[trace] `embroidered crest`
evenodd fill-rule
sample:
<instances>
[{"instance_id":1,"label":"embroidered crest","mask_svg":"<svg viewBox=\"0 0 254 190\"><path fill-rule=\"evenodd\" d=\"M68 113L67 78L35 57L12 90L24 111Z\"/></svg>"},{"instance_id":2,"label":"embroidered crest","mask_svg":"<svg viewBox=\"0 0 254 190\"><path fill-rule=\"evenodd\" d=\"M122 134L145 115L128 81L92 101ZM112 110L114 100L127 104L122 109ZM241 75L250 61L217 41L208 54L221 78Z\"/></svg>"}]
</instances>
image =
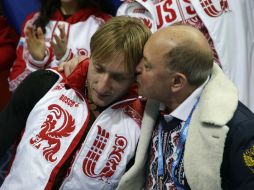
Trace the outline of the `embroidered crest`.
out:
<instances>
[{"instance_id":1,"label":"embroidered crest","mask_svg":"<svg viewBox=\"0 0 254 190\"><path fill-rule=\"evenodd\" d=\"M254 145L252 145L252 147L246 150L243 154L244 161L246 166L248 166L250 170L254 173Z\"/></svg>"},{"instance_id":2,"label":"embroidered crest","mask_svg":"<svg viewBox=\"0 0 254 190\"><path fill-rule=\"evenodd\" d=\"M101 128L102 127L98 125L98 130L97 135L94 141L92 146L88 152L83 162L83 171L85 175L91 178L96 178L103 181L107 181L109 184L108 180L115 172L122 158L123 153L124 155L124 150L127 146L128 142L126 138L122 136L115 135L115 143L111 152L108 157L108 159L105 165L101 171L97 173L95 172L96 164L99 163L98 161L104 149L105 148L109 138L109 134L106 130Z\"/></svg>"},{"instance_id":3,"label":"embroidered crest","mask_svg":"<svg viewBox=\"0 0 254 190\"><path fill-rule=\"evenodd\" d=\"M70 136L70 134L74 131L75 127L75 121L71 115L65 110L58 105L54 104L53 104L48 107L48 109L50 112L47 116L41 127L41 131L34 137L33 136L30 140L30 144L36 148L39 149L41 145L45 147L42 148L43 152L43 155L47 161L52 162L56 161L58 157L52 157L60 150L61 146L61 140L62 138ZM60 127L58 127L60 122L62 123ZM49 146L45 146L45 143L49 144L47 145Z\"/></svg>"}]
</instances>

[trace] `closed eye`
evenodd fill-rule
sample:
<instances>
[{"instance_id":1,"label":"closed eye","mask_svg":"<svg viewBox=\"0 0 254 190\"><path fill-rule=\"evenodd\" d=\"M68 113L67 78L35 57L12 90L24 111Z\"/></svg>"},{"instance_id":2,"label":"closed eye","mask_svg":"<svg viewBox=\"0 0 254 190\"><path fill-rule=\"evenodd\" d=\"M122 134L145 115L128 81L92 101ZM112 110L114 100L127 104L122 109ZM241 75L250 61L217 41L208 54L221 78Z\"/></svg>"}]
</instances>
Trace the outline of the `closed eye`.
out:
<instances>
[{"instance_id":1,"label":"closed eye","mask_svg":"<svg viewBox=\"0 0 254 190\"><path fill-rule=\"evenodd\" d=\"M95 71L98 73L103 73L104 71L104 70L101 66L97 65L95 65Z\"/></svg>"},{"instance_id":2,"label":"closed eye","mask_svg":"<svg viewBox=\"0 0 254 190\"><path fill-rule=\"evenodd\" d=\"M117 81L122 81L127 80L127 78L121 75L112 75L112 78Z\"/></svg>"},{"instance_id":3,"label":"closed eye","mask_svg":"<svg viewBox=\"0 0 254 190\"><path fill-rule=\"evenodd\" d=\"M151 69L151 65L150 65L145 62L144 65L145 70L147 70L147 71Z\"/></svg>"},{"instance_id":4,"label":"closed eye","mask_svg":"<svg viewBox=\"0 0 254 190\"><path fill-rule=\"evenodd\" d=\"M143 57L143 65L145 70L150 70L151 68L151 64L149 64L149 63L145 57Z\"/></svg>"}]
</instances>

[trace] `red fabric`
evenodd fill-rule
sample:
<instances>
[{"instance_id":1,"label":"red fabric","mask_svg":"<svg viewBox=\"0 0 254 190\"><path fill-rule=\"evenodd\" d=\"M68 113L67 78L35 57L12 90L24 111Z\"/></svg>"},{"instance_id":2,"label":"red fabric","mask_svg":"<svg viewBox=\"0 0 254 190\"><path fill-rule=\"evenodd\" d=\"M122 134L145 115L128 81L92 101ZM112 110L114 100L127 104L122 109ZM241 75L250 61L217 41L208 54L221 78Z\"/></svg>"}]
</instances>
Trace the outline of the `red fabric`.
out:
<instances>
[{"instance_id":1,"label":"red fabric","mask_svg":"<svg viewBox=\"0 0 254 190\"><path fill-rule=\"evenodd\" d=\"M0 16L0 70L9 69L13 63L16 57L15 54L16 47L19 39L19 37L13 28L10 27L7 22L6 18L5 18L2 16Z\"/></svg>"},{"instance_id":2,"label":"red fabric","mask_svg":"<svg viewBox=\"0 0 254 190\"><path fill-rule=\"evenodd\" d=\"M80 93L85 97L85 93L86 91L85 86L87 75L88 67L89 63L89 59L86 59L84 60L78 64L78 65L75 69L71 74L71 75L67 77L66 82L66 86L72 88Z\"/></svg>"},{"instance_id":3,"label":"red fabric","mask_svg":"<svg viewBox=\"0 0 254 190\"><path fill-rule=\"evenodd\" d=\"M15 52L19 37L18 36L14 29L9 26L5 17L1 16L0 17L0 97L1 95L0 102L0 111L3 110L3 109L8 102L10 98L11 94L9 91L8 83L7 79L9 74L9 70L13 63L16 57L16 53Z\"/></svg>"},{"instance_id":4,"label":"red fabric","mask_svg":"<svg viewBox=\"0 0 254 190\"><path fill-rule=\"evenodd\" d=\"M91 8L83 9L82 9L77 12L73 15L69 17L65 20L60 10L57 10L51 20L62 21L66 20L65 21L71 24L74 24L78 22L87 20L89 16L93 15L97 17L101 18L106 21L110 19L111 17L111 16L103 12L97 10L96 8L90 7Z\"/></svg>"},{"instance_id":5,"label":"red fabric","mask_svg":"<svg viewBox=\"0 0 254 190\"><path fill-rule=\"evenodd\" d=\"M9 74L9 70L0 70L0 97L1 95L0 102L0 111L2 111L8 102L9 102L11 94L9 91L9 88L7 79Z\"/></svg>"}]
</instances>

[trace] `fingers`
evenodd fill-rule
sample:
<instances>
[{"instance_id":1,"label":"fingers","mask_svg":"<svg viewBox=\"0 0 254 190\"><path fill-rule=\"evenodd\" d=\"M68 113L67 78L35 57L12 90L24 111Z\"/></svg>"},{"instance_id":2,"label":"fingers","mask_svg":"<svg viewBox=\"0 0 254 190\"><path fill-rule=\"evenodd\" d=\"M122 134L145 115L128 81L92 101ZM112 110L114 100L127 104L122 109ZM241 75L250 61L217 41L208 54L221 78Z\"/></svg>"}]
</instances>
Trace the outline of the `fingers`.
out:
<instances>
[{"instance_id":1,"label":"fingers","mask_svg":"<svg viewBox=\"0 0 254 190\"><path fill-rule=\"evenodd\" d=\"M55 34L53 36L54 41L53 39L51 42L50 42L54 52L55 52L56 55L57 53L61 47L61 41L60 37Z\"/></svg>"},{"instance_id":2,"label":"fingers","mask_svg":"<svg viewBox=\"0 0 254 190\"><path fill-rule=\"evenodd\" d=\"M74 58L69 61L71 62L67 62L69 63L65 65L69 67L68 68L66 72L68 72L68 75L72 73L78 65L80 63L85 59L88 57L86 56L78 56L74 57Z\"/></svg>"},{"instance_id":3,"label":"fingers","mask_svg":"<svg viewBox=\"0 0 254 190\"><path fill-rule=\"evenodd\" d=\"M72 72L74 70L71 70L69 65L67 64L64 65L64 70L65 76L69 76Z\"/></svg>"},{"instance_id":4,"label":"fingers","mask_svg":"<svg viewBox=\"0 0 254 190\"><path fill-rule=\"evenodd\" d=\"M37 30L35 27L32 27L31 31L30 29L31 33L31 38L33 39L37 39L37 34L36 36Z\"/></svg>"},{"instance_id":5,"label":"fingers","mask_svg":"<svg viewBox=\"0 0 254 190\"><path fill-rule=\"evenodd\" d=\"M62 62L58 67L58 71L60 72L64 72L65 74L65 76L69 76L71 73L69 66L69 61L67 62Z\"/></svg>"},{"instance_id":6,"label":"fingers","mask_svg":"<svg viewBox=\"0 0 254 190\"><path fill-rule=\"evenodd\" d=\"M86 56L81 56L83 57L79 56L81 57L75 57L68 61L69 62L64 62L59 65L58 67L58 71L60 72L64 72L65 74L65 76L69 76L74 70L80 62L84 60L85 57L86 59Z\"/></svg>"},{"instance_id":7,"label":"fingers","mask_svg":"<svg viewBox=\"0 0 254 190\"><path fill-rule=\"evenodd\" d=\"M84 55L80 55L82 56L78 56L78 63L79 63L88 58L88 56Z\"/></svg>"},{"instance_id":8,"label":"fingers","mask_svg":"<svg viewBox=\"0 0 254 190\"><path fill-rule=\"evenodd\" d=\"M24 31L25 37L26 37L26 41L28 46L29 52L31 52L31 49L33 45L32 45L36 39L36 35L34 34L34 30L35 30L33 26L34 25L28 24L30 25L27 25Z\"/></svg>"},{"instance_id":9,"label":"fingers","mask_svg":"<svg viewBox=\"0 0 254 190\"><path fill-rule=\"evenodd\" d=\"M67 48L67 39L65 31L65 25L63 24L59 24L58 26L60 34L57 35L55 32L53 36L53 42L52 40L51 45L52 47L57 60L59 60L65 55Z\"/></svg>"},{"instance_id":10,"label":"fingers","mask_svg":"<svg viewBox=\"0 0 254 190\"><path fill-rule=\"evenodd\" d=\"M67 62L62 62L62 63L58 65L58 71L60 72L64 71L64 66L66 63Z\"/></svg>"},{"instance_id":11,"label":"fingers","mask_svg":"<svg viewBox=\"0 0 254 190\"><path fill-rule=\"evenodd\" d=\"M44 38L44 34L41 27L38 27L37 31L36 31L38 39L41 40L45 39Z\"/></svg>"},{"instance_id":12,"label":"fingers","mask_svg":"<svg viewBox=\"0 0 254 190\"><path fill-rule=\"evenodd\" d=\"M58 35L54 34L54 39L56 43L54 44L59 45L60 45L62 41L60 37Z\"/></svg>"},{"instance_id":13,"label":"fingers","mask_svg":"<svg viewBox=\"0 0 254 190\"><path fill-rule=\"evenodd\" d=\"M69 76L70 75L72 71L71 66L73 63L73 59L69 60L71 61L66 62L62 62L58 67L58 71L60 72L64 72L65 74L65 76Z\"/></svg>"},{"instance_id":14,"label":"fingers","mask_svg":"<svg viewBox=\"0 0 254 190\"><path fill-rule=\"evenodd\" d=\"M55 46L61 46L61 45L66 43L66 39L65 26L64 24L60 24L59 23L58 28L60 32L60 33L58 36L55 32L53 36L54 37L54 41L56 42L53 42Z\"/></svg>"},{"instance_id":15,"label":"fingers","mask_svg":"<svg viewBox=\"0 0 254 190\"><path fill-rule=\"evenodd\" d=\"M26 37L26 41L28 46L29 52L30 50L30 48L31 44L30 46L31 42L32 35L31 32L31 28L30 27L26 27L24 31L25 37Z\"/></svg>"},{"instance_id":16,"label":"fingers","mask_svg":"<svg viewBox=\"0 0 254 190\"><path fill-rule=\"evenodd\" d=\"M71 73L70 67L71 63L70 62L72 61L67 61L69 62L62 62L58 67L58 71L60 72L64 72L66 77L70 75Z\"/></svg>"},{"instance_id":17,"label":"fingers","mask_svg":"<svg viewBox=\"0 0 254 190\"><path fill-rule=\"evenodd\" d=\"M61 45L65 45L67 43L67 39L65 31L65 25L63 24L59 24L58 26L60 33L60 35L57 35L55 32L54 36L55 44L61 46Z\"/></svg>"},{"instance_id":18,"label":"fingers","mask_svg":"<svg viewBox=\"0 0 254 190\"><path fill-rule=\"evenodd\" d=\"M65 40L66 42L66 36L65 29L65 25L63 24L59 24L58 27L60 31L60 36L61 40Z\"/></svg>"},{"instance_id":19,"label":"fingers","mask_svg":"<svg viewBox=\"0 0 254 190\"><path fill-rule=\"evenodd\" d=\"M33 26L30 24L28 24L25 28L24 32L25 36L29 51L30 51L31 47L31 44L34 39L33 30Z\"/></svg>"},{"instance_id":20,"label":"fingers","mask_svg":"<svg viewBox=\"0 0 254 190\"><path fill-rule=\"evenodd\" d=\"M31 41L32 40L44 40L44 34L41 28L42 27L38 27L37 29L32 26L33 25L29 25L25 28L24 32L26 39Z\"/></svg>"},{"instance_id":21,"label":"fingers","mask_svg":"<svg viewBox=\"0 0 254 190\"><path fill-rule=\"evenodd\" d=\"M30 38L31 38L32 34L31 35L31 30L34 28L30 26L28 26L24 28L26 29L24 31L25 37Z\"/></svg>"}]
</instances>

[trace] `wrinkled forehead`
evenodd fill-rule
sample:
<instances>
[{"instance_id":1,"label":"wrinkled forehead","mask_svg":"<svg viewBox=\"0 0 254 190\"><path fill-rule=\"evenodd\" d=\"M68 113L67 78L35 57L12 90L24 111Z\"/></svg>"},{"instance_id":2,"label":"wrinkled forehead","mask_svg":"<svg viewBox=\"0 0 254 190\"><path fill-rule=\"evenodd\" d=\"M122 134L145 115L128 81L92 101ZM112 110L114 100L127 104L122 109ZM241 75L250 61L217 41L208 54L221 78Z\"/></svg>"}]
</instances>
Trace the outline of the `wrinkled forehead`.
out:
<instances>
[{"instance_id":1,"label":"wrinkled forehead","mask_svg":"<svg viewBox=\"0 0 254 190\"><path fill-rule=\"evenodd\" d=\"M143 55L146 60L152 63L162 63L166 61L165 58L165 57L175 45L169 40L167 39L156 38L156 36L148 40L144 47L144 50Z\"/></svg>"}]
</instances>

